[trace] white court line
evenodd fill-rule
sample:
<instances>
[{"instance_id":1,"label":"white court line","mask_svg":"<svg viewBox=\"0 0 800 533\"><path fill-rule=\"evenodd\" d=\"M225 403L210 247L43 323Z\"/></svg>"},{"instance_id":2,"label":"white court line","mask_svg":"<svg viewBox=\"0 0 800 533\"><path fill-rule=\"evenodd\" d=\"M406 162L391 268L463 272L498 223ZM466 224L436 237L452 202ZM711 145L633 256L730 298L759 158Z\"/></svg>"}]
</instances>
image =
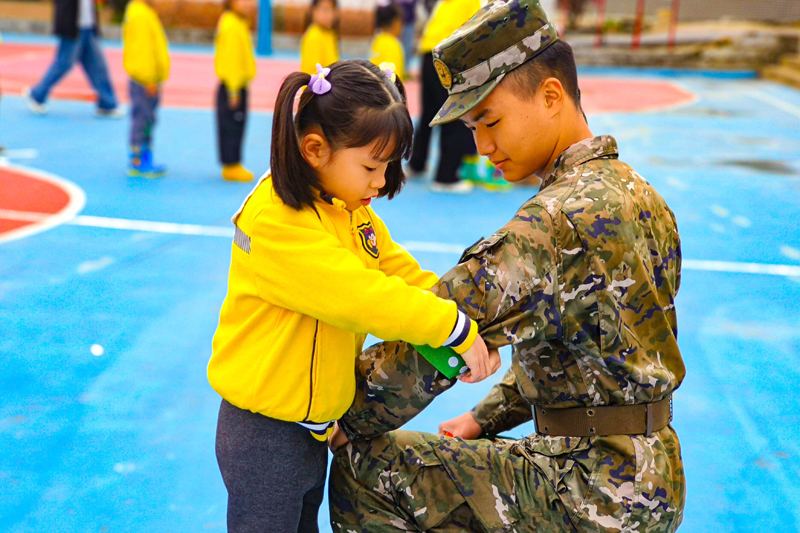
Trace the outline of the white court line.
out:
<instances>
[{"instance_id":1,"label":"white court line","mask_svg":"<svg viewBox=\"0 0 800 533\"><path fill-rule=\"evenodd\" d=\"M172 234L233 238L234 230L230 227L201 225L89 216L82 215L64 222L69 225ZM684 270L689 270L795 277L800 277L800 266L793 265L697 260L685 259L682 264ZM401 244L409 251L460 255L466 247L458 244L421 241L408 241ZM40 221L53 217L48 214L0 209L0 218L13 220Z\"/></svg>"},{"instance_id":2,"label":"white court line","mask_svg":"<svg viewBox=\"0 0 800 533\"><path fill-rule=\"evenodd\" d=\"M36 179L56 185L66 192L69 197L68 203L59 213L53 214L26 213L29 215L38 215L37 219L20 219L38 223L25 226L0 234L0 243L7 242L23 238L68 222L73 219L84 208L86 198L83 190L73 183L69 181L49 173L16 165L11 169L16 169ZM4 216L3 218L14 220L14 216ZM19 212L12 212L4 211L8 213L21 213Z\"/></svg>"},{"instance_id":3,"label":"white court line","mask_svg":"<svg viewBox=\"0 0 800 533\"><path fill-rule=\"evenodd\" d=\"M0 154L3 158L10 159L34 159L38 157L38 151L35 149L4 149Z\"/></svg>"},{"instance_id":4,"label":"white court line","mask_svg":"<svg viewBox=\"0 0 800 533\"><path fill-rule=\"evenodd\" d=\"M792 277L800 277L800 266L789 265L719 261L693 260L687 259L682 262L683 269L692 270L736 273L768 275Z\"/></svg>"},{"instance_id":5,"label":"white court line","mask_svg":"<svg viewBox=\"0 0 800 533\"><path fill-rule=\"evenodd\" d=\"M111 218L81 215L66 223L71 225L140 231L144 231L160 233L224 237L233 238L234 232L233 227L209 226L187 224Z\"/></svg>"},{"instance_id":6,"label":"white court line","mask_svg":"<svg viewBox=\"0 0 800 533\"><path fill-rule=\"evenodd\" d=\"M791 114L800 119L800 107L794 105L784 101L771 95L758 90L749 90L748 94L764 102L768 103L781 110Z\"/></svg>"}]
</instances>

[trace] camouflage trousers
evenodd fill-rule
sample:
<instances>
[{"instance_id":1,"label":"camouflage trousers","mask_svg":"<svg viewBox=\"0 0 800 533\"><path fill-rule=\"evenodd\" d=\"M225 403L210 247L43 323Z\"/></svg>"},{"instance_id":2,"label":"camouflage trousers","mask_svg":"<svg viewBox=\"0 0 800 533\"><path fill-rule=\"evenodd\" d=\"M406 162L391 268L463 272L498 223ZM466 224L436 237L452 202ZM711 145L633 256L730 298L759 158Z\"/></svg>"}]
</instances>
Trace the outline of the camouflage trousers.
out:
<instances>
[{"instance_id":1,"label":"camouflage trousers","mask_svg":"<svg viewBox=\"0 0 800 533\"><path fill-rule=\"evenodd\" d=\"M584 438L554 438L534 435L522 440L464 440L417 432L394 431L372 440L351 443L336 452L332 465L329 484L331 523L334 532L349 533L403 531L454 532L670 532L676 530L681 521L685 494L685 484L677 436L668 426L652 437L628 436Z\"/></svg>"}]
</instances>

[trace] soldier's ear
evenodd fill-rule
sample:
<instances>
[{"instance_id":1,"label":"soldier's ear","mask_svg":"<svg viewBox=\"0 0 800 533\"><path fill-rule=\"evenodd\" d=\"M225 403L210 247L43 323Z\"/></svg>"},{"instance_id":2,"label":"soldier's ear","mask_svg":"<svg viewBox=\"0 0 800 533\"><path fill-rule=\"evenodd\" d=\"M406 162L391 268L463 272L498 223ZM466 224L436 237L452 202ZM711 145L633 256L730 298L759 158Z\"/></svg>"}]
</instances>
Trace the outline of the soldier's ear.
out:
<instances>
[{"instance_id":1,"label":"soldier's ear","mask_svg":"<svg viewBox=\"0 0 800 533\"><path fill-rule=\"evenodd\" d=\"M564 101L565 93L563 86L557 78L551 77L543 81L540 87L540 91L542 92L544 104L546 109L554 114L560 111Z\"/></svg>"}]
</instances>

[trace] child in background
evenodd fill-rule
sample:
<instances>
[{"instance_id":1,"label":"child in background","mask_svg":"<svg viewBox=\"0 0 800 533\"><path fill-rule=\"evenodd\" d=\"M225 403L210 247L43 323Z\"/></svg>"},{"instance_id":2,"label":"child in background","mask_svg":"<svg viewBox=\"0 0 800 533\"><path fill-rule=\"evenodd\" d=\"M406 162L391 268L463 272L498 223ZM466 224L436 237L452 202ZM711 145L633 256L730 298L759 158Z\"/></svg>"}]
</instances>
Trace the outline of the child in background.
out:
<instances>
[{"instance_id":1,"label":"child in background","mask_svg":"<svg viewBox=\"0 0 800 533\"><path fill-rule=\"evenodd\" d=\"M429 146L432 129L429 124L448 97L448 91L442 86L432 54L433 48L444 39L448 37L481 8L480 0L439 0L433 10L424 30L418 52L422 55L421 76L421 102L422 106L420 122L415 130L413 150L409 163L410 170L414 173L421 173L425 168L429 153ZM432 192L457 193L468 193L473 189L471 182L459 179L459 171L463 157L478 154L472 134L459 120L440 126L439 134L440 156L438 165L431 188Z\"/></svg>"},{"instance_id":2,"label":"child in background","mask_svg":"<svg viewBox=\"0 0 800 533\"><path fill-rule=\"evenodd\" d=\"M168 77L170 65L166 37L157 13L152 6L152 0L131 0L127 6L123 21L122 35L123 43L123 65L131 79L129 85L132 122L130 134L130 159L128 176L151 178L163 177L166 171L164 166L154 164L152 153L152 131L156 122L156 110L159 103L161 87Z\"/></svg>"},{"instance_id":3,"label":"child in background","mask_svg":"<svg viewBox=\"0 0 800 533\"><path fill-rule=\"evenodd\" d=\"M338 14L336 0L312 0L310 15L310 23L301 41L301 71L312 76L316 72L315 68L317 64L327 67L339 60L338 37L335 27Z\"/></svg>"},{"instance_id":4,"label":"child in background","mask_svg":"<svg viewBox=\"0 0 800 533\"><path fill-rule=\"evenodd\" d=\"M219 154L223 167L222 176L225 180L245 182L252 180L253 174L241 165L241 151L248 110L248 85L255 76L256 68L246 11L250 8L250 0L226 0L224 12L219 21L215 41L215 71L221 82L217 92L216 107Z\"/></svg>"},{"instance_id":5,"label":"child in background","mask_svg":"<svg viewBox=\"0 0 800 533\"><path fill-rule=\"evenodd\" d=\"M375 14L375 25L377 32L371 46L371 60L376 66L385 63L393 63L396 69L395 73L401 80L405 81L405 62L403 46L399 38L403 30L403 13L398 4L391 0L379 0Z\"/></svg>"},{"instance_id":6,"label":"child in background","mask_svg":"<svg viewBox=\"0 0 800 533\"><path fill-rule=\"evenodd\" d=\"M288 75L280 89L272 121L271 173L264 176L233 218L235 226L228 290L214 338L208 370L209 383L222 397L217 429L217 459L228 494L228 531L316 532L326 477L327 459L326 437L351 404L355 393L355 358L360 355L367 332L383 339L404 339L417 345L449 346L462 355L471 372L461 380L471 383L486 378L500 366L499 357L491 358L474 322L451 301L439 299L429 289L439 280L434 273L422 270L414 258L391 239L387 227L369 205L375 197L396 195L405 181L400 161L410 150L412 127L402 82L366 60L348 60L323 69L319 64L315 76L298 72Z\"/></svg>"}]
</instances>

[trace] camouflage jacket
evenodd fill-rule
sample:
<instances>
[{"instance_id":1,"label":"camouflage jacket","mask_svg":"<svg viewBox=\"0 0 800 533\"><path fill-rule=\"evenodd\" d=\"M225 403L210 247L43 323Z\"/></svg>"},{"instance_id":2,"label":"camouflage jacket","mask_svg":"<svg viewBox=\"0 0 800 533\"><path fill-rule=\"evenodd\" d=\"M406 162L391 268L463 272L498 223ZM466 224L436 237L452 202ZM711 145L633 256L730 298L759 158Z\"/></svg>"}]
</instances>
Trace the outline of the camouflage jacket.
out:
<instances>
[{"instance_id":1,"label":"camouflage jacket","mask_svg":"<svg viewBox=\"0 0 800 533\"><path fill-rule=\"evenodd\" d=\"M433 291L454 301L479 324L481 333L489 346L514 345L511 371L472 412L487 434L498 434L532 418L531 405L563 407L630 404L657 401L674 392L686 373L677 343L677 323L674 302L680 283L680 243L674 215L654 188L618 157L616 140L606 135L577 143L566 150L545 173L540 192L522 206L502 229L468 249L457 266L443 276ZM520 442L519 448L551 479L569 508L579 501L589 485L598 490L599 500L585 503L592 509L611 509L610 514L624 514L621 495L623 480L614 478L622 469L597 474L606 479L590 481L593 464L627 464L650 488L642 500L670 508L677 518L669 528L679 525L684 496L684 480L677 437L669 426L649 438L632 438L636 454L631 454L631 438L618 436L583 439L534 435ZM353 404L339 424L351 439L372 438L405 424L452 384L404 342L387 342L364 351L357 362L357 393ZM571 482L566 473L575 463L588 471Z\"/></svg>"}]
</instances>

